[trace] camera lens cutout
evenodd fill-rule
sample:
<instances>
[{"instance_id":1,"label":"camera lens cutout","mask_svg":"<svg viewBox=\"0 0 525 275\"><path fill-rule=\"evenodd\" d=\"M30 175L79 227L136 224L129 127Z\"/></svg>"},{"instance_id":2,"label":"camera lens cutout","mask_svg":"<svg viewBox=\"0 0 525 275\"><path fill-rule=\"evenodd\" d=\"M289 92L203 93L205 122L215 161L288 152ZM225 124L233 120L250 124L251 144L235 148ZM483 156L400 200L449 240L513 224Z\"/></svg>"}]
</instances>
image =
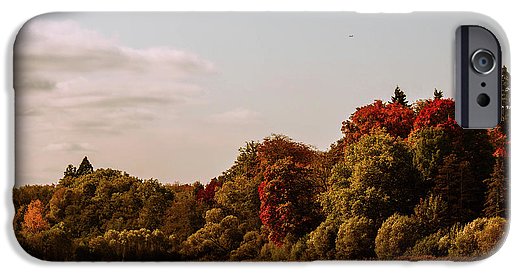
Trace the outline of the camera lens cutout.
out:
<instances>
[{"instance_id":1,"label":"camera lens cutout","mask_svg":"<svg viewBox=\"0 0 525 275\"><path fill-rule=\"evenodd\" d=\"M471 62L472 66L476 72L480 73L481 74L489 74L495 67L495 59L493 54L489 51L485 49L479 49L472 55Z\"/></svg>"},{"instance_id":2,"label":"camera lens cutout","mask_svg":"<svg viewBox=\"0 0 525 275\"><path fill-rule=\"evenodd\" d=\"M477 103L482 107L486 107L490 102L490 98L487 94L483 93L482 93L478 95L477 99Z\"/></svg>"}]
</instances>

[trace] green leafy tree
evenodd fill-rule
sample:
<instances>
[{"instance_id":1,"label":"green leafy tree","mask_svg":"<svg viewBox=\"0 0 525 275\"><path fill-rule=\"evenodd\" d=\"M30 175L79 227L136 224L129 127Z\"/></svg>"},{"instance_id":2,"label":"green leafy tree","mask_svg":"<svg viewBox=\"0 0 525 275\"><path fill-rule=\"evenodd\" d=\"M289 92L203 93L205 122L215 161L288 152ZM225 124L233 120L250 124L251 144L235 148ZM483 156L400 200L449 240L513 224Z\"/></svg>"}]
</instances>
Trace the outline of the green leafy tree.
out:
<instances>
[{"instance_id":1,"label":"green leafy tree","mask_svg":"<svg viewBox=\"0 0 525 275\"><path fill-rule=\"evenodd\" d=\"M430 260L434 258L445 257L448 255L448 247L443 245L441 240L447 237L449 228L444 228L446 229L441 229L434 233L424 237L418 240L414 246L405 252L404 256L411 260L418 260L423 259Z\"/></svg>"},{"instance_id":2,"label":"green leafy tree","mask_svg":"<svg viewBox=\"0 0 525 275\"><path fill-rule=\"evenodd\" d=\"M240 244L238 248L232 251L230 255L230 259L236 261L253 260L259 258L259 254L261 249L264 244L264 237L257 231L249 231L243 236L243 240Z\"/></svg>"},{"instance_id":3,"label":"green leafy tree","mask_svg":"<svg viewBox=\"0 0 525 275\"><path fill-rule=\"evenodd\" d=\"M308 259L313 260L330 260L335 259L336 253L336 243L337 235L339 228L340 224L336 221L332 219L328 219L323 222L313 231L309 233L308 238L306 243L307 247L307 251L306 251Z\"/></svg>"},{"instance_id":4,"label":"green leafy tree","mask_svg":"<svg viewBox=\"0 0 525 275\"><path fill-rule=\"evenodd\" d=\"M434 99L428 101L424 108L420 110L414 122L414 131L410 134L418 136L418 132L426 128L437 128L442 130L442 133L430 132L425 133L430 138L441 138L438 140L430 140L431 144L426 146L426 150L432 153L432 159L427 159L427 162L437 162L442 161L449 154L454 153L460 161L468 161L476 172L473 176L475 180L481 182L489 176L494 160L493 154L494 150L493 145L490 144L489 136L486 130L463 129L454 121L455 103L452 99ZM418 144L425 143L424 139L418 142L416 137L416 143L412 138L412 143L414 143L417 151ZM433 143L440 145L433 148ZM432 136L440 133L441 136ZM441 158L435 158L437 154ZM448 142L443 147L444 142Z\"/></svg>"},{"instance_id":5,"label":"green leafy tree","mask_svg":"<svg viewBox=\"0 0 525 275\"><path fill-rule=\"evenodd\" d=\"M330 180L334 188L324 195L323 209L327 215L333 214L338 217L344 217L350 211L355 215L371 218L380 224L385 219L395 212L408 213L416 203L416 200L421 192L420 177L418 171L412 166L412 156L409 149L403 141L393 137L383 131L377 131L369 135L366 135L358 142L348 148L346 154L344 163L333 169L333 174ZM341 213L341 209L347 213Z\"/></svg>"},{"instance_id":6,"label":"green leafy tree","mask_svg":"<svg viewBox=\"0 0 525 275\"><path fill-rule=\"evenodd\" d=\"M164 223L160 229L169 237L172 248L175 251L179 251L181 245L188 237L199 229L203 227L205 223L204 216L206 209L204 205L197 202L193 190L193 187L186 189L179 187L173 188L174 199L170 207L167 208L164 215Z\"/></svg>"},{"instance_id":7,"label":"green leafy tree","mask_svg":"<svg viewBox=\"0 0 525 275\"><path fill-rule=\"evenodd\" d=\"M53 226L42 231L25 234L25 238L24 247L28 253L42 260L55 261L64 261L71 260L73 253L72 242L65 229L62 223Z\"/></svg>"},{"instance_id":8,"label":"green leafy tree","mask_svg":"<svg viewBox=\"0 0 525 275\"><path fill-rule=\"evenodd\" d=\"M13 202L16 209L20 208L22 206L26 206L36 199L40 200L43 205L47 205L54 193L57 187L53 185L28 185L17 187L13 189Z\"/></svg>"},{"instance_id":9,"label":"green leafy tree","mask_svg":"<svg viewBox=\"0 0 525 275\"><path fill-rule=\"evenodd\" d=\"M159 228L163 222L167 208L172 204L173 198L173 193L157 181L159 180L150 179L138 184L134 193L135 196L141 199L140 203L142 206L139 212L137 223L139 227L152 230Z\"/></svg>"},{"instance_id":10,"label":"green leafy tree","mask_svg":"<svg viewBox=\"0 0 525 275\"><path fill-rule=\"evenodd\" d=\"M320 203L324 212L328 219L334 219L339 223L349 218L357 216L361 216L370 218L378 223L377 227L380 226L382 221L387 218L390 213L392 213L392 199L383 191L375 187L365 187L361 185L353 185L347 188L336 188L324 193L320 199Z\"/></svg>"},{"instance_id":11,"label":"green leafy tree","mask_svg":"<svg viewBox=\"0 0 525 275\"><path fill-rule=\"evenodd\" d=\"M426 180L434 179L438 170L443 164L445 157L453 152L454 148L454 134L446 131L446 129L435 127L428 127L411 133L408 140L413 153L413 158L414 166L419 170Z\"/></svg>"},{"instance_id":12,"label":"green leafy tree","mask_svg":"<svg viewBox=\"0 0 525 275\"><path fill-rule=\"evenodd\" d=\"M378 231L375 241L375 252L380 259L395 259L401 256L409 249L414 246L418 239L421 237L419 225L416 219L412 218L412 217L400 215L396 213L386 220Z\"/></svg>"},{"instance_id":13,"label":"green leafy tree","mask_svg":"<svg viewBox=\"0 0 525 275\"><path fill-rule=\"evenodd\" d=\"M219 177L219 181L225 182L230 181L234 181L236 177L255 178L257 175L258 164L257 153L259 145L259 142L251 141L246 143L244 147L239 148L239 154L236 159L232 167L223 173L223 175Z\"/></svg>"},{"instance_id":14,"label":"green leafy tree","mask_svg":"<svg viewBox=\"0 0 525 275\"><path fill-rule=\"evenodd\" d=\"M375 257L374 248L374 241L376 234L376 228L373 220L363 217L352 217L344 222L339 228L339 229L335 243L337 259L365 259Z\"/></svg>"},{"instance_id":15,"label":"green leafy tree","mask_svg":"<svg viewBox=\"0 0 525 275\"><path fill-rule=\"evenodd\" d=\"M123 231L110 230L105 233L103 238L91 243L91 249L109 258L109 260L128 261L132 261L161 260L166 259L168 244L167 239L163 232L157 229L152 231L147 229L142 228L137 230L121 230ZM109 251L102 251L103 248L109 249Z\"/></svg>"},{"instance_id":16,"label":"green leafy tree","mask_svg":"<svg viewBox=\"0 0 525 275\"><path fill-rule=\"evenodd\" d=\"M303 236L297 240L292 246L290 250L290 255L289 260L292 261L305 261L308 259L307 250L307 243L306 245L307 240L307 236Z\"/></svg>"},{"instance_id":17,"label":"green leafy tree","mask_svg":"<svg viewBox=\"0 0 525 275\"><path fill-rule=\"evenodd\" d=\"M239 228L240 222L238 218L232 215L224 216L223 210L216 208L206 211L206 225L190 236L183 243L180 252L186 259L205 260L225 260L229 259L231 251L237 249L243 240L243 234Z\"/></svg>"},{"instance_id":18,"label":"green leafy tree","mask_svg":"<svg viewBox=\"0 0 525 275\"><path fill-rule=\"evenodd\" d=\"M500 217L495 217L493 218L479 218L465 225L456 235L449 252L451 257L464 258L476 258L488 256L495 251L495 250L504 238L506 226L506 220Z\"/></svg>"},{"instance_id":19,"label":"green leafy tree","mask_svg":"<svg viewBox=\"0 0 525 275\"><path fill-rule=\"evenodd\" d=\"M422 233L426 235L436 232L438 229L446 227L448 225L447 221L449 212L448 211L446 202L438 195L431 194L424 199L421 199L419 204L415 206L413 216L418 222L421 225Z\"/></svg>"},{"instance_id":20,"label":"green leafy tree","mask_svg":"<svg viewBox=\"0 0 525 275\"><path fill-rule=\"evenodd\" d=\"M296 237L290 235L286 235L288 236L283 240L281 244L277 244L272 242L268 242L263 245L260 252L259 256L259 260L266 261L287 261L298 260L297 257L301 257L303 252L304 251L299 251L304 248L301 244L297 245L298 242L303 242L302 238L297 239Z\"/></svg>"},{"instance_id":21,"label":"green leafy tree","mask_svg":"<svg viewBox=\"0 0 525 275\"><path fill-rule=\"evenodd\" d=\"M260 204L258 192L258 182L245 176L238 176L231 181L225 182L221 188L215 193L215 199L220 207L238 217L251 229L256 229L261 226L258 213L260 208Z\"/></svg>"}]
</instances>

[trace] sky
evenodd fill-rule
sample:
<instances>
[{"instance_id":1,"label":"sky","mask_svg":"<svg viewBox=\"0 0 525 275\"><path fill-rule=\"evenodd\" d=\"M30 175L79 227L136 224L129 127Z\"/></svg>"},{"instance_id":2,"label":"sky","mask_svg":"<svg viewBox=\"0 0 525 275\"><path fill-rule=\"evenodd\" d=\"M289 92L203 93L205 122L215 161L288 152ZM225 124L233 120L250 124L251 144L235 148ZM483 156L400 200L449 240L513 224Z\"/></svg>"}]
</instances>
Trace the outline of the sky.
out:
<instances>
[{"instance_id":1,"label":"sky","mask_svg":"<svg viewBox=\"0 0 525 275\"><path fill-rule=\"evenodd\" d=\"M452 97L454 20L443 16L401 15L369 15L349 13L52 13L39 16L29 21L20 32L14 47L15 63L14 69L16 132L16 185L57 183L69 163L77 166L86 155L95 168L112 168L125 171L140 178L155 178L164 183L191 183L198 180L204 183L219 175L233 164L240 147L249 140L260 140L273 133L284 134L322 150L341 137L341 122L349 117L356 107L371 103L374 99L389 100L397 84L406 92L409 100L432 97L434 88L442 89L447 97Z\"/></svg>"}]
</instances>

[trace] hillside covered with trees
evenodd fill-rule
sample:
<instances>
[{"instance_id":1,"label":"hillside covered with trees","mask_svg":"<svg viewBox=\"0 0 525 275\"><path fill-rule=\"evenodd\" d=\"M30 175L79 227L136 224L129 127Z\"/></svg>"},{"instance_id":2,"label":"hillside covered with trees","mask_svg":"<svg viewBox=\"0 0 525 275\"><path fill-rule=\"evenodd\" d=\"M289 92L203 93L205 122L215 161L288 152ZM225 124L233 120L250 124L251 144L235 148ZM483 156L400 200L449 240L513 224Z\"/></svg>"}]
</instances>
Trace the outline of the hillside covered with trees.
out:
<instances>
[{"instance_id":1,"label":"hillside covered with trees","mask_svg":"<svg viewBox=\"0 0 525 275\"><path fill-rule=\"evenodd\" d=\"M404 92L398 86L389 102L376 101L356 109L342 124L342 137L325 152L283 135L271 135L260 141L251 141L242 146L233 166L206 184L164 184L154 179L140 179L122 171L101 168L95 170L86 156L78 167L69 164L58 184L22 186L14 189L14 229L21 246L32 255L45 260L116 261L168 260L173 261L276 261L406 259L412 260L429 259L468 260L488 256L504 236L508 218L507 193L508 138L506 132L508 104L504 96L503 120L497 128L488 130L464 130L454 122L454 101L436 90L432 98L409 103ZM504 82L504 95L509 91Z\"/></svg>"}]
</instances>

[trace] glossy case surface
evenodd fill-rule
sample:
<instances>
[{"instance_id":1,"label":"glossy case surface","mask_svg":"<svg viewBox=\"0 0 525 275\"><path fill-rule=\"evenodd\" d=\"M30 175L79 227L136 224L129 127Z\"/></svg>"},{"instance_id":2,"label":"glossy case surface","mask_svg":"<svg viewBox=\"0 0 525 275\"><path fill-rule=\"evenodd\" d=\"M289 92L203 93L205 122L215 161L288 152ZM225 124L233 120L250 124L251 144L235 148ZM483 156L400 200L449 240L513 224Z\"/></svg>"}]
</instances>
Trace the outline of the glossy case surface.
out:
<instances>
[{"instance_id":1,"label":"glossy case surface","mask_svg":"<svg viewBox=\"0 0 525 275\"><path fill-rule=\"evenodd\" d=\"M297 13L187 13L49 13L31 19L20 29L14 48L14 66L16 134L16 181L13 192L15 233L22 248L36 258L54 261L301 261L324 260L447 260L472 261L492 255L503 242L508 227L510 74L508 44L501 27L484 15L465 13L362 14L350 12ZM495 34L501 46L501 121L496 128L475 130L461 128L455 121L455 31L462 25L480 25Z\"/></svg>"}]
</instances>

